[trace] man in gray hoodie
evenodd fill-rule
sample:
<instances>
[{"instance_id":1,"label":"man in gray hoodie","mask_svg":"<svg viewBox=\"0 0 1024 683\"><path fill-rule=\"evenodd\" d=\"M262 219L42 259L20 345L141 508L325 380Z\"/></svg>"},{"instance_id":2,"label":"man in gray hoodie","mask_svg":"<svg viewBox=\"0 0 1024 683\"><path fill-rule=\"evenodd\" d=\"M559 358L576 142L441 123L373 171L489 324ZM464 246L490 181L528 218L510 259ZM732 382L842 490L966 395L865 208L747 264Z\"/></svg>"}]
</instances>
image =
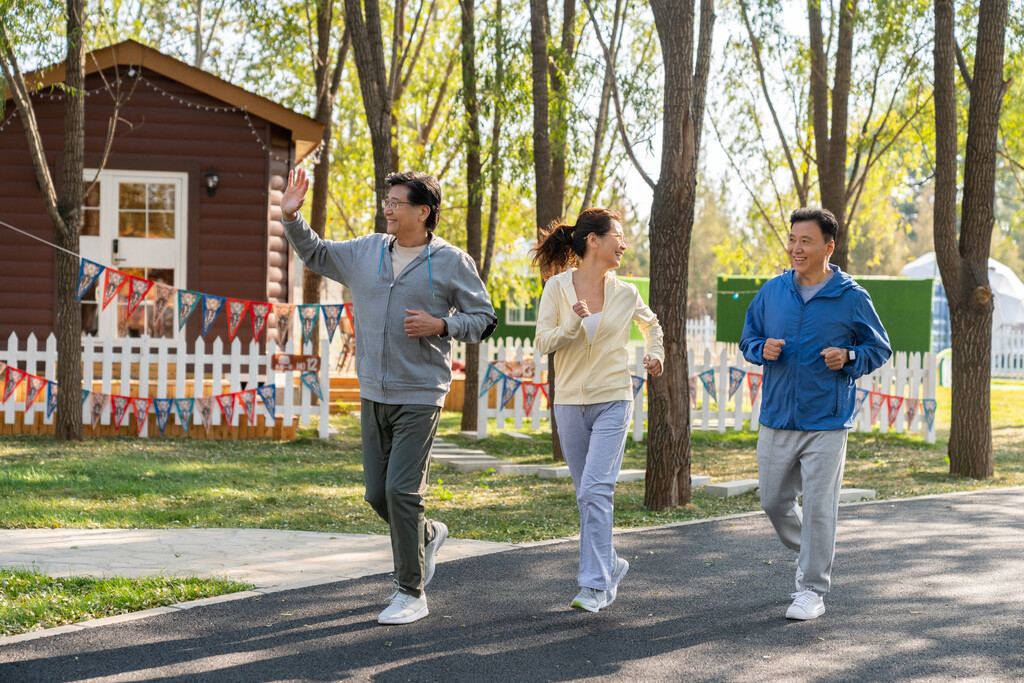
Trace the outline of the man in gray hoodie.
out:
<instances>
[{"instance_id":1,"label":"man in gray hoodie","mask_svg":"<svg viewBox=\"0 0 1024 683\"><path fill-rule=\"evenodd\" d=\"M434 234L440 212L441 194L438 180L426 174L411 172L388 175L390 189L382 204L387 223L387 234L373 234L345 241L328 241L316 235L299 213L310 183L304 170L291 171L281 204L285 235L307 267L348 287L352 293L356 349L356 368L360 386L363 461L367 503L389 524L395 569L395 590L378 620L382 624L413 623L429 614L424 589L433 576L436 553L449 534L445 524L425 518L423 498L427 485L430 451L451 377L451 340L477 343L487 338L497 325L494 310L471 256Z\"/></svg>"}]
</instances>

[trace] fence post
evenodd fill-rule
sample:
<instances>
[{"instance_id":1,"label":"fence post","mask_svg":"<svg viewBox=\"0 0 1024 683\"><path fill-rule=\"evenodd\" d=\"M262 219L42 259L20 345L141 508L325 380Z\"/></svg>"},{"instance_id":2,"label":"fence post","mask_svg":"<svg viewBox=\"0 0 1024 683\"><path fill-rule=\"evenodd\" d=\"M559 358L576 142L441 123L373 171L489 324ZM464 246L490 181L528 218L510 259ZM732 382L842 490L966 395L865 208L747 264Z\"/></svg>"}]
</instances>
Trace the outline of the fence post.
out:
<instances>
[{"instance_id":1,"label":"fence post","mask_svg":"<svg viewBox=\"0 0 1024 683\"><path fill-rule=\"evenodd\" d=\"M477 397L477 439L483 439L487 438L488 423L488 398L490 389ZM479 385L483 386L489 366L489 360L491 352L490 344L486 341L482 341L479 348L478 369ZM477 389L479 395L480 386Z\"/></svg>"},{"instance_id":2,"label":"fence post","mask_svg":"<svg viewBox=\"0 0 1024 683\"><path fill-rule=\"evenodd\" d=\"M329 368L329 340L322 337L320 345L320 383L322 396L319 407L319 430L318 434L319 438L324 439L328 438L329 434L330 383Z\"/></svg>"}]
</instances>

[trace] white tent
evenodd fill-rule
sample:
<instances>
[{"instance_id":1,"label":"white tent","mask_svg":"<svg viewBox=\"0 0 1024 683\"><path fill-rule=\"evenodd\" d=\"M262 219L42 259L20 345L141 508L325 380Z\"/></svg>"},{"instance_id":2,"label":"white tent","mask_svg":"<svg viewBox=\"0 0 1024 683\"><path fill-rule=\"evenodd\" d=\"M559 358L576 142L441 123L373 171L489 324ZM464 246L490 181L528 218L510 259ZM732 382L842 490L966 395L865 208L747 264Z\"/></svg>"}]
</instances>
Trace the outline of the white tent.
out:
<instances>
[{"instance_id":1,"label":"white tent","mask_svg":"<svg viewBox=\"0 0 1024 683\"><path fill-rule=\"evenodd\" d=\"M1024 282L1007 266L990 258L988 265L988 274L990 285L995 296L993 320L993 328L1003 325L1024 325ZM914 278L933 278L940 281L940 276L934 252L930 252L905 265L901 271L902 276Z\"/></svg>"}]
</instances>

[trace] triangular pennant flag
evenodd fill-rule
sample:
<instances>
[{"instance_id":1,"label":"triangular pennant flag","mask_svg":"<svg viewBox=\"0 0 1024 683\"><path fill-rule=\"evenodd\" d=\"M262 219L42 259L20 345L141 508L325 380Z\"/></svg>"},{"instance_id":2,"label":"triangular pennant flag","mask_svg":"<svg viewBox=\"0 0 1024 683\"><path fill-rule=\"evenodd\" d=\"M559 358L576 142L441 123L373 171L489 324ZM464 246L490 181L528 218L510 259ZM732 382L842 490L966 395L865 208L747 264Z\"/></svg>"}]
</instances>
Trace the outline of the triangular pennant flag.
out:
<instances>
[{"instance_id":1,"label":"triangular pennant flag","mask_svg":"<svg viewBox=\"0 0 1024 683\"><path fill-rule=\"evenodd\" d=\"M292 304L273 304L273 312L276 318L277 340L278 347L283 350L290 336L292 326L292 322L296 306Z\"/></svg>"},{"instance_id":2,"label":"triangular pennant flag","mask_svg":"<svg viewBox=\"0 0 1024 683\"><path fill-rule=\"evenodd\" d=\"M206 397L202 398L194 399L198 409L201 421L207 432L209 432L212 422L213 397Z\"/></svg>"},{"instance_id":3,"label":"triangular pennant flag","mask_svg":"<svg viewBox=\"0 0 1024 683\"><path fill-rule=\"evenodd\" d=\"M695 375L690 377L689 378L689 394L691 406L695 407L697 400L697 376Z\"/></svg>"},{"instance_id":4,"label":"triangular pennant flag","mask_svg":"<svg viewBox=\"0 0 1024 683\"><path fill-rule=\"evenodd\" d=\"M908 425L912 423L918 411L920 403L919 399L908 399L905 403L904 409Z\"/></svg>"},{"instance_id":5,"label":"triangular pennant flag","mask_svg":"<svg viewBox=\"0 0 1024 683\"><path fill-rule=\"evenodd\" d=\"M860 412L870 392L865 389L857 388L856 391L855 407L854 412L855 417Z\"/></svg>"},{"instance_id":6,"label":"triangular pennant flag","mask_svg":"<svg viewBox=\"0 0 1024 683\"><path fill-rule=\"evenodd\" d=\"M42 392L48 382L46 379L33 375L27 374L28 381L25 404L26 413Z\"/></svg>"},{"instance_id":7,"label":"triangular pennant flag","mask_svg":"<svg viewBox=\"0 0 1024 683\"><path fill-rule=\"evenodd\" d=\"M885 397L882 393L872 391L869 395L870 415L870 421L873 425L877 417L881 406L885 398Z\"/></svg>"},{"instance_id":8,"label":"triangular pennant flag","mask_svg":"<svg viewBox=\"0 0 1024 683\"><path fill-rule=\"evenodd\" d=\"M7 365L5 372L3 399L0 403L5 403L14 393L16 389L25 378L26 374L24 371Z\"/></svg>"},{"instance_id":9,"label":"triangular pennant flag","mask_svg":"<svg viewBox=\"0 0 1024 683\"><path fill-rule=\"evenodd\" d=\"M748 372L746 375L750 397L751 406L756 400L762 383L763 375L760 373Z\"/></svg>"},{"instance_id":10,"label":"triangular pennant flag","mask_svg":"<svg viewBox=\"0 0 1024 683\"><path fill-rule=\"evenodd\" d=\"M273 385L261 385L255 390L262 401L269 416L272 421L276 419L276 387Z\"/></svg>"},{"instance_id":11,"label":"triangular pennant flag","mask_svg":"<svg viewBox=\"0 0 1024 683\"><path fill-rule=\"evenodd\" d=\"M84 295L90 288L106 267L86 259L82 258L80 262L80 268L76 299L80 301Z\"/></svg>"},{"instance_id":12,"label":"triangular pennant flag","mask_svg":"<svg viewBox=\"0 0 1024 683\"><path fill-rule=\"evenodd\" d=\"M480 397L482 397L503 378L502 374L493 363L488 366L488 369L481 383L481 388Z\"/></svg>"},{"instance_id":13,"label":"triangular pennant flag","mask_svg":"<svg viewBox=\"0 0 1024 683\"><path fill-rule=\"evenodd\" d=\"M154 297L152 335L155 337L162 337L166 328L166 320L171 309L170 304L176 290L172 287L161 283L155 283Z\"/></svg>"},{"instance_id":14,"label":"triangular pennant flag","mask_svg":"<svg viewBox=\"0 0 1024 683\"><path fill-rule=\"evenodd\" d=\"M136 416L138 430L138 434L141 435L145 427L147 420L150 407L154 399L137 397L132 399L132 406Z\"/></svg>"},{"instance_id":15,"label":"triangular pennant flag","mask_svg":"<svg viewBox=\"0 0 1024 683\"><path fill-rule=\"evenodd\" d=\"M641 390L646 380L642 377L634 375L631 375L632 389L632 393L634 400L638 394Z\"/></svg>"},{"instance_id":16,"label":"triangular pennant flag","mask_svg":"<svg viewBox=\"0 0 1024 683\"><path fill-rule=\"evenodd\" d=\"M225 298L204 294L202 298L202 310L203 320L202 335L205 337L225 302Z\"/></svg>"},{"instance_id":17,"label":"triangular pennant flag","mask_svg":"<svg viewBox=\"0 0 1024 683\"><path fill-rule=\"evenodd\" d=\"M191 425L195 401L193 398L181 398L179 399L174 399L174 405L179 417L181 424L186 435L188 434L190 423Z\"/></svg>"},{"instance_id":18,"label":"triangular pennant flag","mask_svg":"<svg viewBox=\"0 0 1024 683\"><path fill-rule=\"evenodd\" d=\"M934 424L934 420L937 408L937 401L934 399L922 399L922 408L929 430L933 428Z\"/></svg>"},{"instance_id":19,"label":"triangular pennant flag","mask_svg":"<svg viewBox=\"0 0 1024 683\"><path fill-rule=\"evenodd\" d=\"M165 429L169 419L173 403L172 399L163 398L153 399L153 404L155 409L158 427L162 436L164 435Z\"/></svg>"},{"instance_id":20,"label":"triangular pennant flag","mask_svg":"<svg viewBox=\"0 0 1024 683\"><path fill-rule=\"evenodd\" d=\"M228 316L228 323L229 341L233 341L244 317L249 308L250 302L243 300L227 298Z\"/></svg>"},{"instance_id":21,"label":"triangular pennant flag","mask_svg":"<svg viewBox=\"0 0 1024 683\"><path fill-rule=\"evenodd\" d=\"M154 284L153 282L142 278L138 278L134 276L129 276L129 298L128 309L126 314L129 318L145 298Z\"/></svg>"},{"instance_id":22,"label":"triangular pennant flag","mask_svg":"<svg viewBox=\"0 0 1024 683\"><path fill-rule=\"evenodd\" d=\"M349 322L354 332L355 328L354 324L353 305L352 303L345 303L344 306L346 314L349 320Z\"/></svg>"},{"instance_id":23,"label":"triangular pennant flag","mask_svg":"<svg viewBox=\"0 0 1024 683\"><path fill-rule=\"evenodd\" d=\"M320 308L318 304L299 305L300 318L302 330L302 339L303 343L310 341L315 333L316 328L316 324L318 320Z\"/></svg>"},{"instance_id":24,"label":"triangular pennant flag","mask_svg":"<svg viewBox=\"0 0 1024 683\"><path fill-rule=\"evenodd\" d=\"M255 401L256 389L251 389L237 393L238 401L242 406L249 425L254 427L255 423Z\"/></svg>"},{"instance_id":25,"label":"triangular pennant flag","mask_svg":"<svg viewBox=\"0 0 1024 683\"><path fill-rule=\"evenodd\" d=\"M521 383L519 380L505 375L502 391L501 409L505 409L507 405L514 397Z\"/></svg>"},{"instance_id":26,"label":"triangular pennant flag","mask_svg":"<svg viewBox=\"0 0 1024 683\"><path fill-rule=\"evenodd\" d=\"M58 384L51 381L47 383L46 408L46 417L50 418L54 412L57 406L58 390Z\"/></svg>"},{"instance_id":27,"label":"triangular pennant flag","mask_svg":"<svg viewBox=\"0 0 1024 683\"><path fill-rule=\"evenodd\" d=\"M91 392L90 391L83 388L82 391L82 404L84 405L85 402L88 398Z\"/></svg>"},{"instance_id":28,"label":"triangular pennant flag","mask_svg":"<svg viewBox=\"0 0 1024 683\"><path fill-rule=\"evenodd\" d=\"M888 420L890 425L894 424L898 415L900 407L903 402L903 397L891 395L887 396L888 412Z\"/></svg>"},{"instance_id":29,"label":"triangular pennant flag","mask_svg":"<svg viewBox=\"0 0 1024 683\"><path fill-rule=\"evenodd\" d=\"M183 328L194 311L195 311L202 296L200 293L188 290L178 290L178 327L179 331Z\"/></svg>"},{"instance_id":30,"label":"triangular pennant flag","mask_svg":"<svg viewBox=\"0 0 1024 683\"><path fill-rule=\"evenodd\" d=\"M103 311L115 297L128 277L126 274L111 268L107 268L104 275L105 279L104 293L103 296L102 307Z\"/></svg>"},{"instance_id":31,"label":"triangular pennant flag","mask_svg":"<svg viewBox=\"0 0 1024 683\"><path fill-rule=\"evenodd\" d=\"M265 328L267 319L272 309L272 304L264 302L250 302L250 316L254 338L258 343Z\"/></svg>"},{"instance_id":32,"label":"triangular pennant flag","mask_svg":"<svg viewBox=\"0 0 1024 683\"><path fill-rule=\"evenodd\" d=\"M698 376L703 384L708 395L712 398L717 398L717 397L714 373L714 368L700 372Z\"/></svg>"},{"instance_id":33,"label":"triangular pennant flag","mask_svg":"<svg viewBox=\"0 0 1024 683\"><path fill-rule=\"evenodd\" d=\"M113 412L115 427L117 430L121 427L127 413L127 409L131 400L130 397L115 395L111 396L111 401L113 408Z\"/></svg>"},{"instance_id":34,"label":"triangular pennant flag","mask_svg":"<svg viewBox=\"0 0 1024 683\"><path fill-rule=\"evenodd\" d=\"M728 397L730 400L739 388L746 373L742 369L734 367L729 367L729 380Z\"/></svg>"},{"instance_id":35,"label":"triangular pennant flag","mask_svg":"<svg viewBox=\"0 0 1024 683\"><path fill-rule=\"evenodd\" d=\"M321 387L317 372L306 372L301 375L302 382L308 387L311 392L318 400L322 400L322 396Z\"/></svg>"},{"instance_id":36,"label":"triangular pennant flag","mask_svg":"<svg viewBox=\"0 0 1024 683\"><path fill-rule=\"evenodd\" d=\"M523 382L522 385L524 412L528 418L531 414L532 408L538 394L539 390L542 385L531 382Z\"/></svg>"},{"instance_id":37,"label":"triangular pennant flag","mask_svg":"<svg viewBox=\"0 0 1024 683\"><path fill-rule=\"evenodd\" d=\"M329 342L333 342L333 337L340 322L340 318L343 310L343 305L322 305L325 326L328 333Z\"/></svg>"},{"instance_id":38,"label":"triangular pennant flag","mask_svg":"<svg viewBox=\"0 0 1024 683\"><path fill-rule=\"evenodd\" d=\"M235 393L219 395L217 395L216 400L220 407L229 430L232 428L235 402Z\"/></svg>"},{"instance_id":39,"label":"triangular pennant flag","mask_svg":"<svg viewBox=\"0 0 1024 683\"><path fill-rule=\"evenodd\" d=\"M103 393L102 392L91 392L91 399L90 410L92 427L95 431L99 426L103 412L108 402L109 396Z\"/></svg>"}]
</instances>

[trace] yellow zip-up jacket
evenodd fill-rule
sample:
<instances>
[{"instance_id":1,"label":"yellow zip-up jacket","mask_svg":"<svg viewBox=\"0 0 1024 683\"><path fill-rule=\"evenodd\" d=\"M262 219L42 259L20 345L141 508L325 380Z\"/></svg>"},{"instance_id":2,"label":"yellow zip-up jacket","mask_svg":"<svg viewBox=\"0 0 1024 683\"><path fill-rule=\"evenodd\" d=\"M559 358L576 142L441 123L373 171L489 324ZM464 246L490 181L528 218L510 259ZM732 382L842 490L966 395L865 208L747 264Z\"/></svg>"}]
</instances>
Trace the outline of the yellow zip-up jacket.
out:
<instances>
[{"instance_id":1,"label":"yellow zip-up jacket","mask_svg":"<svg viewBox=\"0 0 1024 683\"><path fill-rule=\"evenodd\" d=\"M631 322L636 321L645 340L646 352L652 360L664 361L663 334L656 315L643 301L636 287L609 274L605 276L602 316L593 339L589 340L580 318L571 308L578 301L570 270L552 277L546 283L540 301L534 350L540 354L554 353L555 375L555 404L584 405L633 399L631 375L628 368L630 348L628 344Z\"/></svg>"}]
</instances>

